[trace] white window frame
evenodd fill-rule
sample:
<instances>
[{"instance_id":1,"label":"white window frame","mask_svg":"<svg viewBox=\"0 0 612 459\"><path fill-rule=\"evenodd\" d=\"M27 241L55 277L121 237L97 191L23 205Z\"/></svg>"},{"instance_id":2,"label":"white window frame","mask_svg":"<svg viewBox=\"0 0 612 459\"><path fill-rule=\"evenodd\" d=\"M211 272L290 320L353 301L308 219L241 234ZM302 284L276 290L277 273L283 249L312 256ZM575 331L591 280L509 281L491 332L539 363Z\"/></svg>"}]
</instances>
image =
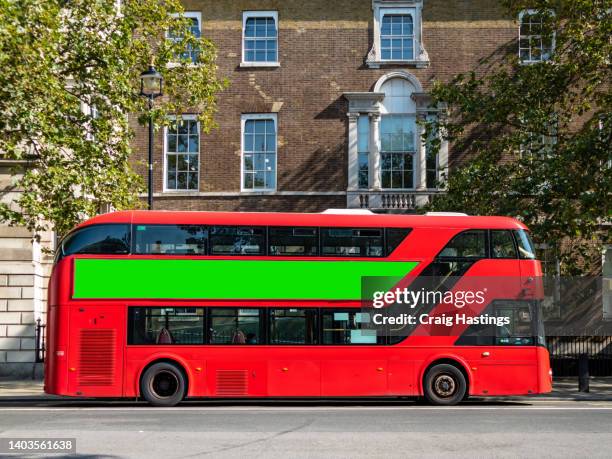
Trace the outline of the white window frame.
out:
<instances>
[{"instance_id":1,"label":"white window frame","mask_svg":"<svg viewBox=\"0 0 612 459\"><path fill-rule=\"evenodd\" d=\"M242 48L241 67L280 67L280 32L278 16L278 11L271 11L244 11L242 17L242 37L241 46ZM246 38L245 36L247 20L251 18L259 18L263 17L266 18L272 17L276 24L277 35L276 39L277 51L277 59L275 62L247 61L245 57L245 42Z\"/></svg>"},{"instance_id":2,"label":"white window frame","mask_svg":"<svg viewBox=\"0 0 612 459\"><path fill-rule=\"evenodd\" d=\"M240 174L241 192L248 193L259 193L276 192L278 185L278 118L277 113L254 113L250 114L241 114L241 131L240 133L241 137L240 142L241 146L240 165ZM273 120L275 128L275 153L274 176L274 180L275 188L245 188L244 179L244 152L245 148L244 141L246 120Z\"/></svg>"},{"instance_id":3,"label":"white window frame","mask_svg":"<svg viewBox=\"0 0 612 459\"><path fill-rule=\"evenodd\" d=\"M539 63L546 62L550 61L555 50L556 44L556 40L555 42L556 35L554 31L552 32L550 57L547 59L531 60L533 59L525 60L521 60L521 50L520 43L522 35L521 34L521 28L523 17L526 15L532 15L540 13L541 11L534 9L526 9L519 12L518 19L518 43L517 50L519 61L522 64L526 65ZM548 14L554 16L554 11L548 9ZM530 38L537 35L528 35L529 39ZM530 58L531 56L531 41L530 43ZM540 39L542 36L540 34Z\"/></svg>"},{"instance_id":4,"label":"white window frame","mask_svg":"<svg viewBox=\"0 0 612 459\"><path fill-rule=\"evenodd\" d=\"M199 192L200 188L201 154L201 127L200 123L197 119L197 115L193 114L183 114L180 118L180 120L185 121L189 120L191 121L195 120L197 124L198 136L198 162L197 181L198 187L195 189L190 189L168 188L167 183L167 178L168 166L167 162L168 156L168 143L167 141L168 127L164 125L163 132L163 193L195 193ZM174 116L169 116L166 118L172 121L176 121L180 117Z\"/></svg>"},{"instance_id":5,"label":"white window frame","mask_svg":"<svg viewBox=\"0 0 612 459\"><path fill-rule=\"evenodd\" d=\"M385 113L381 115L381 125L379 129L379 135L377 141L380 145L379 150L380 161L381 165L379 173L380 175L381 189L388 192L397 191L415 191L419 185L417 180L418 176L416 171L420 169L419 160L419 142L420 144L419 131L417 121L417 114L416 113ZM414 118L414 125L415 129L414 134L414 151L384 151L382 148L382 121L385 116L408 116ZM382 154L395 154L410 155L412 158L412 181L413 185L412 187L392 188L386 188L382 186L382 176L383 172L382 163Z\"/></svg>"},{"instance_id":6,"label":"white window frame","mask_svg":"<svg viewBox=\"0 0 612 459\"><path fill-rule=\"evenodd\" d=\"M412 7L413 8L380 8L380 15L378 27L379 27L379 58L381 62L389 63L390 62L410 62L415 61L418 53L416 36L417 38L416 28L417 30L416 8ZM413 32L412 36L413 52L413 58L405 60L403 59L384 59L382 56L382 25L384 17L391 15L407 15L411 17L413 22Z\"/></svg>"},{"instance_id":7,"label":"white window frame","mask_svg":"<svg viewBox=\"0 0 612 459\"><path fill-rule=\"evenodd\" d=\"M411 0L388 2L381 0L372 0L373 16L373 45L366 60L366 64L371 68L380 68L381 66L399 64L413 66L417 68L426 68L429 64L429 57L424 47L422 37L422 16L423 0ZM394 14L412 15L413 23L413 59L406 60L388 59L382 59L381 38L381 34L382 20L385 15L391 15Z\"/></svg>"},{"instance_id":8,"label":"white window frame","mask_svg":"<svg viewBox=\"0 0 612 459\"><path fill-rule=\"evenodd\" d=\"M193 18L197 19L198 23L199 31L201 37L202 35L202 16L201 12L197 11L186 11L179 14L172 14L172 17L178 17ZM167 67L175 67L181 64L178 62L174 61L172 62L168 62ZM165 35L165 40L173 40L173 38L168 36L170 31L166 30ZM197 62L192 62L187 65L193 66L197 65Z\"/></svg>"}]
</instances>

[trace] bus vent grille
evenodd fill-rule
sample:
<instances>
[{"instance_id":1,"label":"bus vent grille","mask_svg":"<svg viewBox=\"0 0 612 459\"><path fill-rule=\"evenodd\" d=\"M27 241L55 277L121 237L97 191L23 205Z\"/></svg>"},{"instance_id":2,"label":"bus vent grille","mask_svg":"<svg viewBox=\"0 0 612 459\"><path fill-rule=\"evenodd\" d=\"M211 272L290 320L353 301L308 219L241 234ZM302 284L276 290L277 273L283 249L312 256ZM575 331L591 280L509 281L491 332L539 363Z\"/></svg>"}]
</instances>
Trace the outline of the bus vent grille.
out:
<instances>
[{"instance_id":1,"label":"bus vent grille","mask_svg":"<svg viewBox=\"0 0 612 459\"><path fill-rule=\"evenodd\" d=\"M80 329L80 340L81 344L80 353L78 382L79 386L112 386L114 381L115 359L115 342L116 334L115 330L109 329Z\"/></svg>"},{"instance_id":2,"label":"bus vent grille","mask_svg":"<svg viewBox=\"0 0 612 459\"><path fill-rule=\"evenodd\" d=\"M247 370L217 370L216 375L216 394L222 396L231 396L248 395L248 374Z\"/></svg>"}]
</instances>

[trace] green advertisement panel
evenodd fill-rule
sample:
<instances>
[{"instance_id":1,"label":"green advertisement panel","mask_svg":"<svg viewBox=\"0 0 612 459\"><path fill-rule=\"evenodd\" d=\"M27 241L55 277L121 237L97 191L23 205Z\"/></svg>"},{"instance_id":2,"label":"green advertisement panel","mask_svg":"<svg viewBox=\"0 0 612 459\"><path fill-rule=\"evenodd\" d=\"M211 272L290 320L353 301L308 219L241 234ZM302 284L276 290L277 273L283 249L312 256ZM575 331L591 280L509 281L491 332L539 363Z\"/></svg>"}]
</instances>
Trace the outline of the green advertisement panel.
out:
<instances>
[{"instance_id":1,"label":"green advertisement panel","mask_svg":"<svg viewBox=\"0 0 612 459\"><path fill-rule=\"evenodd\" d=\"M75 259L74 299L121 299L125 298L152 299L268 299L272 300L295 299L360 300L362 277L388 277L389 289L416 266L417 262L395 261L296 261L284 260L264 261L260 260L126 259Z\"/></svg>"}]
</instances>

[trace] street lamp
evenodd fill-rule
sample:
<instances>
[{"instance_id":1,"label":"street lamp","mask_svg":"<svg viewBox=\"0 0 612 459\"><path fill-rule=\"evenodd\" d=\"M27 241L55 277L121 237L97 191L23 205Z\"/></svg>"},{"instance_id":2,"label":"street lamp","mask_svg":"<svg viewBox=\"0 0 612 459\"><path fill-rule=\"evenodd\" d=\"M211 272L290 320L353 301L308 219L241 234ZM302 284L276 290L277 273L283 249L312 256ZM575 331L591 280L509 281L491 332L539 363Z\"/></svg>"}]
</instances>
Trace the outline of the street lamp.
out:
<instances>
[{"instance_id":1,"label":"street lamp","mask_svg":"<svg viewBox=\"0 0 612 459\"><path fill-rule=\"evenodd\" d=\"M151 210L153 205L153 185L152 181L153 163L153 122L152 117L153 99L162 95L163 77L156 70L153 65L150 65L148 69L140 74L141 86L140 95L144 97L148 98L149 118L148 124L149 130L148 159L148 209Z\"/></svg>"}]
</instances>

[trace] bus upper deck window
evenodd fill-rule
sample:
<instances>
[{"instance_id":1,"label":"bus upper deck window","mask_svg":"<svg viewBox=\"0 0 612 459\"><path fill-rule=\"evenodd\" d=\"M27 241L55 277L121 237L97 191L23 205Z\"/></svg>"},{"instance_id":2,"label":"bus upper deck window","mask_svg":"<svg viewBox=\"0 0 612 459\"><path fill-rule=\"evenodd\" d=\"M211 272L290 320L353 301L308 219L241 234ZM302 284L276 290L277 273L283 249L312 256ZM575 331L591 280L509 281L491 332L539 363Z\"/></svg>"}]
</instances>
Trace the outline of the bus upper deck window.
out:
<instances>
[{"instance_id":1,"label":"bus upper deck window","mask_svg":"<svg viewBox=\"0 0 612 459\"><path fill-rule=\"evenodd\" d=\"M134 243L135 253L140 254L164 254L187 255L205 255L207 248L208 231L206 227L201 225L134 225Z\"/></svg>"},{"instance_id":2,"label":"bus upper deck window","mask_svg":"<svg viewBox=\"0 0 612 459\"><path fill-rule=\"evenodd\" d=\"M514 232L516 239L518 245L519 257L523 259L535 259L535 250L533 244L529 235L527 231L523 230L515 230Z\"/></svg>"},{"instance_id":3,"label":"bus upper deck window","mask_svg":"<svg viewBox=\"0 0 612 459\"><path fill-rule=\"evenodd\" d=\"M404 240L411 231L411 228L385 228L386 236L386 254L387 256L391 254Z\"/></svg>"},{"instance_id":4,"label":"bus upper deck window","mask_svg":"<svg viewBox=\"0 0 612 459\"><path fill-rule=\"evenodd\" d=\"M318 254L318 229L305 227L270 227L268 233L269 255L317 256Z\"/></svg>"},{"instance_id":5,"label":"bus upper deck window","mask_svg":"<svg viewBox=\"0 0 612 459\"><path fill-rule=\"evenodd\" d=\"M211 255L265 255L265 244L266 234L265 227L245 227L223 226L214 226L210 228L210 251Z\"/></svg>"},{"instance_id":6,"label":"bus upper deck window","mask_svg":"<svg viewBox=\"0 0 612 459\"><path fill-rule=\"evenodd\" d=\"M367 257L383 257L383 230L379 228L354 229L350 228L323 228L321 231L321 246L322 255L326 256Z\"/></svg>"},{"instance_id":7,"label":"bus upper deck window","mask_svg":"<svg viewBox=\"0 0 612 459\"><path fill-rule=\"evenodd\" d=\"M451 240L440 253L438 257L447 258L484 258L486 255L486 239L484 230L471 230L460 233L451 239Z\"/></svg>"},{"instance_id":8,"label":"bus upper deck window","mask_svg":"<svg viewBox=\"0 0 612 459\"><path fill-rule=\"evenodd\" d=\"M59 248L57 261L66 256L74 254L125 254L129 253L130 242L129 231L129 225L125 224L107 224L103 225L92 225L78 230L66 237Z\"/></svg>"},{"instance_id":9,"label":"bus upper deck window","mask_svg":"<svg viewBox=\"0 0 612 459\"><path fill-rule=\"evenodd\" d=\"M517 254L513 237L511 231L507 230L491 230L491 258L508 259L517 259Z\"/></svg>"}]
</instances>

